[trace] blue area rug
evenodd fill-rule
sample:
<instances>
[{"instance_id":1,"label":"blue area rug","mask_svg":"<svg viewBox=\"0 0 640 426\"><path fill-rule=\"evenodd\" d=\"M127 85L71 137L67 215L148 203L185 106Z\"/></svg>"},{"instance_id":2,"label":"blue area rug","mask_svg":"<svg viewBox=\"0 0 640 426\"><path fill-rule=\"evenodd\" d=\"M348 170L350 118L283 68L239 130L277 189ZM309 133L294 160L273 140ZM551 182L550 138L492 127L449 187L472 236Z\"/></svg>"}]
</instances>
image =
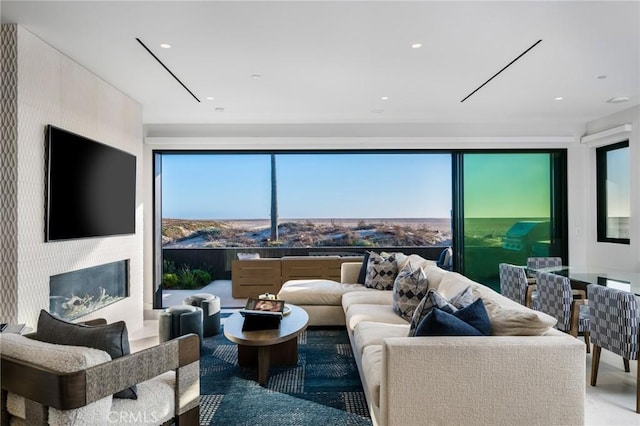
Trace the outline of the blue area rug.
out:
<instances>
[{"instance_id":1,"label":"blue area rug","mask_svg":"<svg viewBox=\"0 0 640 426\"><path fill-rule=\"evenodd\" d=\"M261 387L256 381L256 369L239 367L237 363L237 346L225 338L223 334L205 339L200 362L201 378L200 425L262 425L266 426L307 425L371 425L365 398L346 330L337 329L309 329L298 337L298 366L271 368L267 384Z\"/></svg>"}]
</instances>

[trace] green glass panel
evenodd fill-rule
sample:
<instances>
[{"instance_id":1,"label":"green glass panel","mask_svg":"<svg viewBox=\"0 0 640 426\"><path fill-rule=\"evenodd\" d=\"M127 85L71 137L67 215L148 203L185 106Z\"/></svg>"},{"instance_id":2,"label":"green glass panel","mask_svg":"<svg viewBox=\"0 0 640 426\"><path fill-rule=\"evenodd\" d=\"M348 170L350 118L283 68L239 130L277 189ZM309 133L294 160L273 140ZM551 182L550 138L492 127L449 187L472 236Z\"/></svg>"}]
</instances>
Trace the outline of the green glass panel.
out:
<instances>
[{"instance_id":1,"label":"green glass panel","mask_svg":"<svg viewBox=\"0 0 640 426\"><path fill-rule=\"evenodd\" d=\"M551 228L551 161L550 154L540 153L472 153L463 155L463 207L464 213L463 258L465 275L499 290L498 264L504 262L519 265L525 265L528 256L549 256Z\"/></svg>"}]
</instances>

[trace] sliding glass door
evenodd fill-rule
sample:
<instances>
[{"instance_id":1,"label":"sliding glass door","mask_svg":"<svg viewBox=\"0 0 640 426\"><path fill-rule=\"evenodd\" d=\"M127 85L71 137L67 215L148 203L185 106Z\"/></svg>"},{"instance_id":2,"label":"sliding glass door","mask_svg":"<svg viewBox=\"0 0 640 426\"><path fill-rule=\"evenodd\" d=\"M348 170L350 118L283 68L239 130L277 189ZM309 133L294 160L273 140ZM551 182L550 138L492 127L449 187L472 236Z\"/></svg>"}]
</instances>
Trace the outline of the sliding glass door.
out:
<instances>
[{"instance_id":1,"label":"sliding glass door","mask_svg":"<svg viewBox=\"0 0 640 426\"><path fill-rule=\"evenodd\" d=\"M459 187L461 191L458 198L461 214L458 219L461 230L458 235L462 268L466 276L499 290L498 265L502 262L524 265L529 256L562 256L566 262L566 208L565 181L565 154L552 152L476 152L461 154L460 161L462 183Z\"/></svg>"}]
</instances>

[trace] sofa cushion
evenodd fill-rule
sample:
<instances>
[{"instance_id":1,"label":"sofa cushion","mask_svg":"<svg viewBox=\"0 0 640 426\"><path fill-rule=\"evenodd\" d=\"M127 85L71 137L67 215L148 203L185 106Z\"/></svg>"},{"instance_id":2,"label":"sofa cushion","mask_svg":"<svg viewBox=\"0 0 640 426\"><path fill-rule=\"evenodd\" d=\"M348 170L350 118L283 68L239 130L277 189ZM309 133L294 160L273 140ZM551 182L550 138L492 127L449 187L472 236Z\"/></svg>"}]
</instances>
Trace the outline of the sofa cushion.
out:
<instances>
[{"instance_id":1,"label":"sofa cushion","mask_svg":"<svg viewBox=\"0 0 640 426\"><path fill-rule=\"evenodd\" d=\"M540 311L535 311L517 303L501 295L488 287L479 284L472 287L474 297L482 298L491 323L492 335L501 336L538 336L544 334L557 323L556 319Z\"/></svg>"},{"instance_id":2,"label":"sofa cushion","mask_svg":"<svg viewBox=\"0 0 640 426\"><path fill-rule=\"evenodd\" d=\"M392 291L381 291L370 289L370 291L353 291L344 294L342 298L342 306L345 313L346 313L351 305L357 304L392 305L393 295Z\"/></svg>"},{"instance_id":3,"label":"sofa cushion","mask_svg":"<svg viewBox=\"0 0 640 426\"><path fill-rule=\"evenodd\" d=\"M299 305L320 305L341 306L343 294L351 292L375 292L374 290L358 284L350 284L340 283L332 280L316 279L302 279L300 280L291 280L284 283L277 296L280 299L284 300L288 303Z\"/></svg>"},{"instance_id":4,"label":"sofa cushion","mask_svg":"<svg viewBox=\"0 0 640 426\"><path fill-rule=\"evenodd\" d=\"M412 254L396 260L399 268L400 269L404 268L407 264L411 264L414 270L419 268L428 269L434 268L439 269L436 262L431 260L426 259L416 254ZM441 270L443 272L447 271Z\"/></svg>"},{"instance_id":5,"label":"sofa cushion","mask_svg":"<svg viewBox=\"0 0 640 426\"><path fill-rule=\"evenodd\" d=\"M372 403L378 407L380 407L380 392L382 372L382 345L373 345L364 348L361 361L363 373L365 380L364 386L366 386L368 395L370 399L369 403Z\"/></svg>"},{"instance_id":6,"label":"sofa cushion","mask_svg":"<svg viewBox=\"0 0 640 426\"><path fill-rule=\"evenodd\" d=\"M138 400L124 399L114 399L109 416L110 423L116 418L119 424L142 425L154 425L163 424L173 418L175 403L175 371L169 371L137 385L138 389ZM145 410L140 410L142 406Z\"/></svg>"},{"instance_id":7,"label":"sofa cushion","mask_svg":"<svg viewBox=\"0 0 640 426\"><path fill-rule=\"evenodd\" d=\"M471 286L472 287L481 285L456 272L447 272L442 275L440 282L437 287L432 287L430 284L430 288L437 288L438 293L444 297L449 299L460 293L464 290Z\"/></svg>"},{"instance_id":8,"label":"sofa cushion","mask_svg":"<svg viewBox=\"0 0 640 426\"><path fill-rule=\"evenodd\" d=\"M427 292L428 282L424 270L421 268L414 269L410 263L407 263L405 267L399 272L394 282L393 289L393 305L394 312L406 320L410 321L416 308Z\"/></svg>"},{"instance_id":9,"label":"sofa cushion","mask_svg":"<svg viewBox=\"0 0 640 426\"><path fill-rule=\"evenodd\" d=\"M436 307L430 311L428 315L418 324L415 330L415 336L482 336L482 333L477 329L454 315L440 309Z\"/></svg>"},{"instance_id":10,"label":"sofa cushion","mask_svg":"<svg viewBox=\"0 0 640 426\"><path fill-rule=\"evenodd\" d=\"M240 253L242 252L236 254L239 260L248 260L259 259L261 258L259 253Z\"/></svg>"},{"instance_id":11,"label":"sofa cushion","mask_svg":"<svg viewBox=\"0 0 640 426\"><path fill-rule=\"evenodd\" d=\"M362 321L375 322L390 324L407 324L406 321L394 313L391 304L386 305L372 304L354 304L349 306L349 308L345 315L346 317L346 325L350 334L354 330L357 324Z\"/></svg>"},{"instance_id":12,"label":"sofa cushion","mask_svg":"<svg viewBox=\"0 0 640 426\"><path fill-rule=\"evenodd\" d=\"M468 287L461 292L455 295L449 300L441 295L435 289L429 289L426 296L422 300L415 310L410 323L409 337L414 336L416 327L429 313L432 309L436 307L450 313L454 313L459 309L470 305L473 301L473 294L470 286Z\"/></svg>"},{"instance_id":13,"label":"sofa cushion","mask_svg":"<svg viewBox=\"0 0 640 426\"><path fill-rule=\"evenodd\" d=\"M52 315L41 309L36 332L36 339L45 342L62 345L81 346L89 347L105 351L114 359L130 354L130 350L127 330L125 321L120 321L105 325L95 326L87 326L68 322ZM132 387L116 393L113 397L120 398L136 398L136 386Z\"/></svg>"},{"instance_id":14,"label":"sofa cushion","mask_svg":"<svg viewBox=\"0 0 640 426\"><path fill-rule=\"evenodd\" d=\"M370 252L370 253L367 265L367 272L364 283L366 287L381 290L392 290L394 281L398 273L398 269L395 256L391 254L384 256L374 252Z\"/></svg>"},{"instance_id":15,"label":"sofa cushion","mask_svg":"<svg viewBox=\"0 0 640 426\"><path fill-rule=\"evenodd\" d=\"M382 345L384 339L392 337L406 337L408 333L409 327L408 323L404 324L387 324L378 322L360 321L355 327L353 334L354 343L357 351L358 351L357 356L360 356L366 347L374 345Z\"/></svg>"},{"instance_id":16,"label":"sofa cushion","mask_svg":"<svg viewBox=\"0 0 640 426\"><path fill-rule=\"evenodd\" d=\"M1 343L0 348L2 354L14 358L42 366L46 368L57 372L68 373L83 370L89 367L104 363L112 359L107 352L93 348L88 347L59 345L44 342L17 334L9 333L0 334L0 339Z\"/></svg>"}]
</instances>

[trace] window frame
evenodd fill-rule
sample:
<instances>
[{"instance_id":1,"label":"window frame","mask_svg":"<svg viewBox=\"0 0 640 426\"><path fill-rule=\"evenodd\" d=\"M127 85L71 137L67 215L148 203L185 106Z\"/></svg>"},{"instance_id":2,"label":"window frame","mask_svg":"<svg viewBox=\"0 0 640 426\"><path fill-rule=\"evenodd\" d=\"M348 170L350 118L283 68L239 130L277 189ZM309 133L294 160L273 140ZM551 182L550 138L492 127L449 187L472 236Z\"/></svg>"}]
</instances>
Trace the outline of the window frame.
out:
<instances>
[{"instance_id":1,"label":"window frame","mask_svg":"<svg viewBox=\"0 0 640 426\"><path fill-rule=\"evenodd\" d=\"M603 146L596 148L596 202L597 206L596 210L597 238L597 242L602 242L630 245L630 238L625 238L611 237L607 235L607 220L608 216L607 189L607 155L612 151L625 148L629 150L629 139L623 141Z\"/></svg>"},{"instance_id":2,"label":"window frame","mask_svg":"<svg viewBox=\"0 0 640 426\"><path fill-rule=\"evenodd\" d=\"M556 191L552 193L552 238L559 240L559 255L564 258L568 258L567 159L567 149L550 148L488 149L355 149L322 149L302 150L294 149L280 150L276 149L264 150L204 149L194 150L165 148L151 150L155 160L166 154L289 154L356 154L374 153L381 154L396 152L406 154L414 153L423 154L451 154L451 183L452 201L451 218L452 246L454 251L453 262L453 270L464 273L465 265L463 251L464 222L463 207L463 169L462 158L465 153L541 153L550 154L552 163L552 186ZM160 233L161 227L161 169L158 161L154 161L154 189L153 193L154 241L154 259L162 258L162 250ZM156 293L154 299L154 308L162 307L162 264L154 267L154 289Z\"/></svg>"}]
</instances>

